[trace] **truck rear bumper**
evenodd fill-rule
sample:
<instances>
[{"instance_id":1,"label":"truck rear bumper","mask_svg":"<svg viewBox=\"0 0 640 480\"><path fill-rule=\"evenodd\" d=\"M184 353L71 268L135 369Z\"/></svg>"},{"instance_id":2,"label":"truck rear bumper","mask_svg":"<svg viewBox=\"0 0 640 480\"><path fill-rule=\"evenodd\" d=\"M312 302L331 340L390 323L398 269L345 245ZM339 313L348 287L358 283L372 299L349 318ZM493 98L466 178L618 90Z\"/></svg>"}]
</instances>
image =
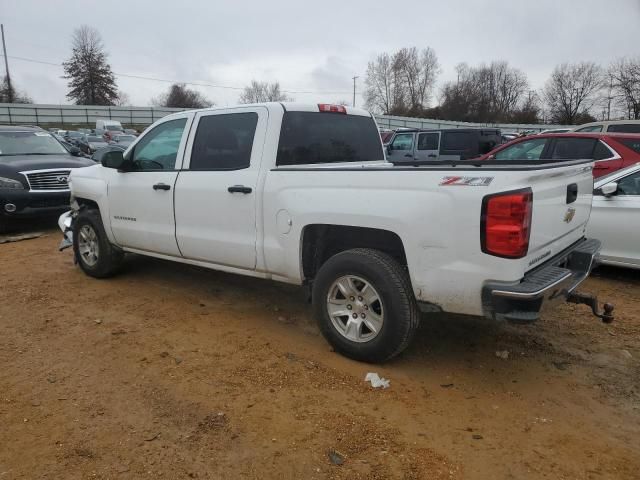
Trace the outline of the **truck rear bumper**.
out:
<instances>
[{"instance_id":1,"label":"truck rear bumper","mask_svg":"<svg viewBox=\"0 0 640 480\"><path fill-rule=\"evenodd\" d=\"M544 309L559 301L566 301L571 298L574 291L589 275L595 263L596 256L601 246L600 241L593 239L582 239L558 255L534 270L526 274L520 282L487 282L483 289L483 305L485 316L498 320L505 320L518 323L527 323L537 320Z\"/></svg>"}]
</instances>

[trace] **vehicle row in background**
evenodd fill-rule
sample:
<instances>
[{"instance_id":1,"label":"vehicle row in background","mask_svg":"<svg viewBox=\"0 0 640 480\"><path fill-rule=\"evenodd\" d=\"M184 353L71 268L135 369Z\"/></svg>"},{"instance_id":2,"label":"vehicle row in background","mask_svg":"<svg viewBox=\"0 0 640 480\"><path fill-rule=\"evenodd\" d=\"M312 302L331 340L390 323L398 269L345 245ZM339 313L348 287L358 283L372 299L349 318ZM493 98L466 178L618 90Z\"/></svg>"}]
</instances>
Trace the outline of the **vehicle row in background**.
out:
<instances>
[{"instance_id":1,"label":"vehicle row in background","mask_svg":"<svg viewBox=\"0 0 640 480\"><path fill-rule=\"evenodd\" d=\"M606 121L594 122L581 125L573 129L574 132L601 132L614 133L612 132L621 133L640 133L640 120L610 120Z\"/></svg>"},{"instance_id":2,"label":"vehicle row in background","mask_svg":"<svg viewBox=\"0 0 640 480\"><path fill-rule=\"evenodd\" d=\"M387 159L394 164L413 163L427 161L452 160L463 160L473 158L488 152L502 143L502 137L499 129L482 129L474 128L462 129L429 130L423 129L398 130L387 147Z\"/></svg>"},{"instance_id":3,"label":"vehicle row in background","mask_svg":"<svg viewBox=\"0 0 640 480\"><path fill-rule=\"evenodd\" d=\"M0 232L7 229L14 219L53 215L69 208L69 188L67 180L72 169L94 165L93 161L75 156L58 141L52 134L37 127L7 126L0 126Z\"/></svg>"}]
</instances>

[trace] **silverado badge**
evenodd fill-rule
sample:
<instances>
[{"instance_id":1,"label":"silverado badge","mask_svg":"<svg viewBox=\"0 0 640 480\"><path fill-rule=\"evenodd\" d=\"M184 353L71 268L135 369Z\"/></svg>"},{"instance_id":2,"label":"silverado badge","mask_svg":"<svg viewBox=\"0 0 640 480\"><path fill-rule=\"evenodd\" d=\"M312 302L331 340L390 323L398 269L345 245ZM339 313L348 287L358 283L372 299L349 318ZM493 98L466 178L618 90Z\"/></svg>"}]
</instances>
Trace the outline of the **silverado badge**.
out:
<instances>
[{"instance_id":1,"label":"silverado badge","mask_svg":"<svg viewBox=\"0 0 640 480\"><path fill-rule=\"evenodd\" d=\"M564 216L564 222L569 223L572 221L575 215L576 211L574 208L568 208L568 209Z\"/></svg>"}]
</instances>

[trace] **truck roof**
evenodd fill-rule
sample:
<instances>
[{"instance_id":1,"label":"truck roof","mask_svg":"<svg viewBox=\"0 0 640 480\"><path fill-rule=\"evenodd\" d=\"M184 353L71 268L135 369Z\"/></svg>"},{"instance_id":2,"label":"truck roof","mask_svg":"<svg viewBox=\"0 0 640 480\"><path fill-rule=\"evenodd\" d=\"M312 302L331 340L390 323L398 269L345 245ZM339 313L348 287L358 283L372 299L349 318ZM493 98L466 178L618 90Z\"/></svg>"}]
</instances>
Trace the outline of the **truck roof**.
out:
<instances>
[{"instance_id":1,"label":"truck roof","mask_svg":"<svg viewBox=\"0 0 640 480\"><path fill-rule=\"evenodd\" d=\"M288 102L267 102L263 103L259 103L235 105L226 107L212 107L193 110L188 110L191 112L204 112L215 111L232 110L237 108L261 106L271 110L275 109L281 112L289 112L293 111L300 112L320 112L320 108L319 105L333 105L326 103L310 103ZM371 117L371 113L366 110L347 106L339 105L340 108L344 107L348 115L355 115ZM164 118L185 113L185 111L181 112L177 112Z\"/></svg>"}]
</instances>

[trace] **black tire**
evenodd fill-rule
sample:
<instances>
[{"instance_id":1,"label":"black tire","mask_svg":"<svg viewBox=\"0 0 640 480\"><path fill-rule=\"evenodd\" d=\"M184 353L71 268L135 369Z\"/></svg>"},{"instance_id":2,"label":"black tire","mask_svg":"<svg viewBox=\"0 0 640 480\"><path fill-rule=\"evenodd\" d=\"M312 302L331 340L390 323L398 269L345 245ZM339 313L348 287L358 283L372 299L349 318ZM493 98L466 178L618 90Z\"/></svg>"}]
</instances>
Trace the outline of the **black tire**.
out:
<instances>
[{"instance_id":1,"label":"black tire","mask_svg":"<svg viewBox=\"0 0 640 480\"><path fill-rule=\"evenodd\" d=\"M419 312L407 272L394 258L378 250L361 248L344 251L333 256L324 263L316 275L313 286L313 308L317 323L323 335L335 350L348 357L356 360L374 363L384 362L401 353L411 342L419 323ZM327 309L327 299L333 285L340 277L352 275L367 281L377 292L384 307L384 319L381 328L375 337L368 341L358 342L346 338L334 325Z\"/></svg>"},{"instance_id":2,"label":"black tire","mask_svg":"<svg viewBox=\"0 0 640 480\"><path fill-rule=\"evenodd\" d=\"M80 267L87 275L97 278L106 278L115 274L120 267L124 258L124 253L112 245L109 241L105 231L101 220L99 211L95 209L82 209L76 218L73 223L73 248L75 256ZM83 255L80 255L79 240L83 226L87 226L95 232L97 238L98 250L97 261L93 264L88 263Z\"/></svg>"}]
</instances>

